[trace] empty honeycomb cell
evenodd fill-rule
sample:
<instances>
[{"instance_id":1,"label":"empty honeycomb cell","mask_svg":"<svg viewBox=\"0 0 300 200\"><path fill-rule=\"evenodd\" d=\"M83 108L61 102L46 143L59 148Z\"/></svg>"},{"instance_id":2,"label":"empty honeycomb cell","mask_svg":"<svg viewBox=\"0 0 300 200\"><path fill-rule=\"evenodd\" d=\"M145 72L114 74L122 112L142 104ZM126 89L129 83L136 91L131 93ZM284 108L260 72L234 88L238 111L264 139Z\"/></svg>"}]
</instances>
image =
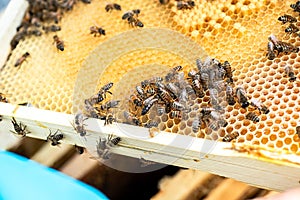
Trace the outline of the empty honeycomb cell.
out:
<instances>
[{"instance_id":1,"label":"empty honeycomb cell","mask_svg":"<svg viewBox=\"0 0 300 200\"><path fill-rule=\"evenodd\" d=\"M260 93L256 92L254 92L253 97L255 98L259 98L260 97Z\"/></svg>"},{"instance_id":2,"label":"empty honeycomb cell","mask_svg":"<svg viewBox=\"0 0 300 200\"><path fill-rule=\"evenodd\" d=\"M299 119L299 114L298 113L294 113L292 116L292 118L297 119L295 120Z\"/></svg>"},{"instance_id":3,"label":"empty honeycomb cell","mask_svg":"<svg viewBox=\"0 0 300 200\"><path fill-rule=\"evenodd\" d=\"M291 144L290 148L292 152L297 152L297 151L299 147L299 145L297 144Z\"/></svg>"},{"instance_id":4,"label":"empty honeycomb cell","mask_svg":"<svg viewBox=\"0 0 300 200\"><path fill-rule=\"evenodd\" d=\"M238 130L239 129L241 128L242 124L238 122L237 122L234 127L234 129Z\"/></svg>"},{"instance_id":5,"label":"empty honeycomb cell","mask_svg":"<svg viewBox=\"0 0 300 200\"><path fill-rule=\"evenodd\" d=\"M283 142L281 141L277 141L276 143L276 147L279 148L283 147Z\"/></svg>"},{"instance_id":6,"label":"empty honeycomb cell","mask_svg":"<svg viewBox=\"0 0 300 200\"><path fill-rule=\"evenodd\" d=\"M268 139L267 137L263 137L261 140L262 145L263 144L267 144L269 140Z\"/></svg>"},{"instance_id":7,"label":"empty honeycomb cell","mask_svg":"<svg viewBox=\"0 0 300 200\"><path fill-rule=\"evenodd\" d=\"M295 130L291 128L288 128L287 132L289 136L290 135L294 135L295 134ZM292 124L292 126L293 126L293 125Z\"/></svg>"},{"instance_id":8,"label":"empty honeycomb cell","mask_svg":"<svg viewBox=\"0 0 300 200\"><path fill-rule=\"evenodd\" d=\"M289 98L285 96L286 97L282 97L283 102L286 103L289 102ZM285 108L287 107L285 103L283 107L283 104L282 107Z\"/></svg>"},{"instance_id":9,"label":"empty honeycomb cell","mask_svg":"<svg viewBox=\"0 0 300 200\"><path fill-rule=\"evenodd\" d=\"M247 133L247 129L246 128L242 128L240 132L241 135L246 135Z\"/></svg>"},{"instance_id":10,"label":"empty honeycomb cell","mask_svg":"<svg viewBox=\"0 0 300 200\"><path fill-rule=\"evenodd\" d=\"M174 124L172 120L168 120L167 123L167 128L172 128ZM147 121L148 121L148 120L147 119Z\"/></svg>"},{"instance_id":11,"label":"empty honeycomb cell","mask_svg":"<svg viewBox=\"0 0 300 200\"><path fill-rule=\"evenodd\" d=\"M149 119L147 115L145 115L141 117L141 121L142 123L146 123ZM170 128L169 125L168 127Z\"/></svg>"},{"instance_id":12,"label":"empty honeycomb cell","mask_svg":"<svg viewBox=\"0 0 300 200\"><path fill-rule=\"evenodd\" d=\"M229 133L231 133L233 131L233 127L231 126L227 126L226 128L226 132Z\"/></svg>"},{"instance_id":13,"label":"empty honeycomb cell","mask_svg":"<svg viewBox=\"0 0 300 200\"><path fill-rule=\"evenodd\" d=\"M158 128L159 126L159 130L166 130L166 125L164 123L160 123L162 124L159 124Z\"/></svg>"},{"instance_id":14,"label":"empty honeycomb cell","mask_svg":"<svg viewBox=\"0 0 300 200\"><path fill-rule=\"evenodd\" d=\"M256 126L253 125L252 124L249 128L250 133L252 133L256 130ZM250 123L247 125L248 126Z\"/></svg>"},{"instance_id":15,"label":"empty honeycomb cell","mask_svg":"<svg viewBox=\"0 0 300 200\"><path fill-rule=\"evenodd\" d=\"M266 125L270 127L273 126L273 120L267 120L266 123Z\"/></svg>"},{"instance_id":16,"label":"empty honeycomb cell","mask_svg":"<svg viewBox=\"0 0 300 200\"><path fill-rule=\"evenodd\" d=\"M275 125L272 127L272 131L274 132L278 132L280 130L279 126Z\"/></svg>"},{"instance_id":17,"label":"empty honeycomb cell","mask_svg":"<svg viewBox=\"0 0 300 200\"><path fill-rule=\"evenodd\" d=\"M174 133L177 133L178 131L178 127L176 126L175 125L172 129L173 134Z\"/></svg>"},{"instance_id":18,"label":"empty honeycomb cell","mask_svg":"<svg viewBox=\"0 0 300 200\"><path fill-rule=\"evenodd\" d=\"M245 118L245 116L240 114L240 115L237 116L238 121L243 121Z\"/></svg>"},{"instance_id":19,"label":"empty honeycomb cell","mask_svg":"<svg viewBox=\"0 0 300 200\"><path fill-rule=\"evenodd\" d=\"M270 141L275 141L277 138L278 137L274 134L271 134L269 137Z\"/></svg>"},{"instance_id":20,"label":"empty honeycomb cell","mask_svg":"<svg viewBox=\"0 0 300 200\"><path fill-rule=\"evenodd\" d=\"M290 138L286 138L285 137L284 142L286 145L290 145L292 143L292 139Z\"/></svg>"},{"instance_id":21,"label":"empty honeycomb cell","mask_svg":"<svg viewBox=\"0 0 300 200\"><path fill-rule=\"evenodd\" d=\"M260 132L261 129L260 129L254 133L255 137L258 138L262 137L263 134L261 130Z\"/></svg>"},{"instance_id":22,"label":"empty honeycomb cell","mask_svg":"<svg viewBox=\"0 0 300 200\"><path fill-rule=\"evenodd\" d=\"M300 139L298 135L294 135L293 137L293 141L298 142L300 142Z\"/></svg>"}]
</instances>

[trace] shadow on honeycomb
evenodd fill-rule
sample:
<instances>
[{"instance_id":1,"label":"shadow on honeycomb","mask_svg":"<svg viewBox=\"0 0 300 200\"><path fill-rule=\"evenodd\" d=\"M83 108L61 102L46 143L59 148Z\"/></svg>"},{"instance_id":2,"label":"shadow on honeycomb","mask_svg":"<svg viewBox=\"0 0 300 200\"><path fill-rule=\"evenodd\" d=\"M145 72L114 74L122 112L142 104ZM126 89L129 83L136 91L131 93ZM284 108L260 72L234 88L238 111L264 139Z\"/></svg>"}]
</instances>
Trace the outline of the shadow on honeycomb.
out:
<instances>
[{"instance_id":1,"label":"shadow on honeycomb","mask_svg":"<svg viewBox=\"0 0 300 200\"><path fill-rule=\"evenodd\" d=\"M208 55L218 59L223 62L228 60L234 70L234 81L236 85L243 85L247 91L248 98L256 98L263 102L270 110L269 114L260 116L260 122L254 123L245 119L246 110L241 108L239 104L228 106L225 115L229 125L220 131L216 139L234 131L238 131L240 135L236 142L273 147L277 149L284 149L299 154L299 137L295 133L295 128L299 122L300 104L299 92L300 88L299 75L295 82L290 82L284 74L284 65L289 64L293 65L295 72L300 70L300 60L297 53L282 55L273 60L268 60L266 56L268 36L272 33L279 38L296 46L300 46L299 37L294 34L287 35L284 31L285 27L276 19L286 13L297 17L289 6L293 1L270 0L262 1L237 0L219 1L196 1L196 6L190 10L177 10L173 1L167 5L161 5L156 1L132 1L126 0L114 2L122 5L122 10L141 9L140 20L145 24L145 28L168 28L188 37L201 46ZM115 56L111 49L117 49L116 44L101 45L106 41L128 30L132 29L128 24L121 20L122 12L114 12L108 13L104 11L105 3L94 0L90 5L78 4L72 12L66 13L61 22L62 31L56 34L65 41L65 52L58 52L52 44L52 38L54 34L45 34L40 37L32 37L22 41L13 52L5 67L1 72L2 77L3 93L12 94L12 103L31 102L39 108L60 112L71 113L76 109L72 105L78 105L79 101L74 95L74 86L78 80L77 76L87 57L95 49L109 52L110 56ZM176 65L182 65L187 70L195 67L191 60L179 57L171 52L163 51L159 49L139 49L117 57L113 57L111 62L99 75L95 82L87 82L87 86L90 93L97 91L102 84L112 81L118 86L118 80L126 74L132 66L150 66L155 65L172 67ZM166 125L160 125L161 129L173 132L190 132L189 127L179 127L174 123L168 123L166 119ZM89 34L89 27L96 24L106 28L106 36L94 37ZM20 68L13 67L15 60L26 51L30 52L31 56ZM139 76L148 73L147 68L140 67L135 76ZM93 69L97 68L99 63L87 63ZM197 137L205 138L206 134L200 131ZM160 66L152 72L160 73ZM173 41L179 44L184 46L183 41ZM128 41L133 41L138 38L127 38ZM122 93L116 91L116 95L122 96ZM134 32L140 32L137 28ZM126 45L126 39L122 42ZM130 83L132 77L128 77Z\"/></svg>"}]
</instances>

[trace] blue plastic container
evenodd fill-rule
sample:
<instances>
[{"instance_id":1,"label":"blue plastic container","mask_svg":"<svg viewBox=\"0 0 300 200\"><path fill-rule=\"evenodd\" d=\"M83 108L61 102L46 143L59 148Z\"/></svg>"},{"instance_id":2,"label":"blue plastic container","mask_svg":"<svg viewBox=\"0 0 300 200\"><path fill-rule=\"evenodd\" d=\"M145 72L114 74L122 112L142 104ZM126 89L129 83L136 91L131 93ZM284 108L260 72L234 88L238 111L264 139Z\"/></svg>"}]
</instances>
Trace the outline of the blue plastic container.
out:
<instances>
[{"instance_id":1,"label":"blue plastic container","mask_svg":"<svg viewBox=\"0 0 300 200\"><path fill-rule=\"evenodd\" d=\"M96 189L84 183L70 177L58 171L41 165L33 161L10 152L0 151L0 200L70 200L101 200L108 199L107 197Z\"/></svg>"}]
</instances>

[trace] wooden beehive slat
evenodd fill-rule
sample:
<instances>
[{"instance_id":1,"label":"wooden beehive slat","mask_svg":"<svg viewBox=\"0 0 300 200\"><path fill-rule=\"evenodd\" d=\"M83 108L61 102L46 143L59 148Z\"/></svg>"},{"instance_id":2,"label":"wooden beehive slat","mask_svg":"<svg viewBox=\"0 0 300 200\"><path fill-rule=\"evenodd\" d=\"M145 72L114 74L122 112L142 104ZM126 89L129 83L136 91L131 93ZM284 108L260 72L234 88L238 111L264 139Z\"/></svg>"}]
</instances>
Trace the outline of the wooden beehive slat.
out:
<instances>
[{"instance_id":1,"label":"wooden beehive slat","mask_svg":"<svg viewBox=\"0 0 300 200\"><path fill-rule=\"evenodd\" d=\"M297 186L300 174L299 168L299 164L289 161L290 157L282 152L270 152L260 148L248 150L246 146L230 143L223 143L186 136L162 132L157 133L155 137L150 137L149 130L145 128L116 123L108 126L104 126L104 121L93 119L86 120L86 128L89 141L77 134L71 124L75 116L66 114L26 107L16 106L10 104L0 103L0 113L3 117L2 125L8 131L12 129L10 119L13 115L19 121L27 125L31 132L28 136L45 140L49 133L49 128L55 130L59 129L64 133L65 137L62 142L79 145L95 151L95 145L100 136L105 137L112 133L116 136L121 137L122 141L118 144L117 148L112 149L113 153L139 158L143 158L156 162L175 165L183 167L202 170L239 180L257 186L277 190L283 190ZM143 140L128 135L124 129L145 139ZM207 145L213 147L209 149L200 148ZM291 155L295 162L300 159ZM275 157L283 159L274 162ZM181 141L171 143L169 141Z\"/></svg>"}]
</instances>

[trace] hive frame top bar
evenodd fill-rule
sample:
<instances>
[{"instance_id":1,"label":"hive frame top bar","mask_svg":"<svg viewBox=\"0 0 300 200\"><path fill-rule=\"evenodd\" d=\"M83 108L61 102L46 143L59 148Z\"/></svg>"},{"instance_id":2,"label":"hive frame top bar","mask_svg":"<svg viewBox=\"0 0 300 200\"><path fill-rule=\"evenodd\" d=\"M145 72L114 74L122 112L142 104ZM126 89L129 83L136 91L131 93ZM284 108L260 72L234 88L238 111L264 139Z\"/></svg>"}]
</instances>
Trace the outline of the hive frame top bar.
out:
<instances>
[{"instance_id":1,"label":"hive frame top bar","mask_svg":"<svg viewBox=\"0 0 300 200\"><path fill-rule=\"evenodd\" d=\"M295 187L299 185L300 170L300 161L298 156L286 154L253 146L247 146L237 143L226 143L192 137L164 132L156 132L154 137L149 137L149 129L123 124L116 123L104 126L104 122L96 119L88 119L86 122L87 135L90 140L98 140L99 136L104 137L110 134L121 137L122 141L113 149L113 153L139 158L144 158L147 160L189 168L197 169L232 178L260 187L280 191ZM14 129L10 121L12 116L19 122L23 123L31 133L26 136L45 140L49 134L49 129L54 130L59 129L64 135L63 143L75 144L91 149L89 141L87 142L78 134L74 130L71 123L74 119L73 115L66 114L29 107L0 103L0 113L3 119L1 123L1 128L8 132ZM133 135L128 135L125 130L130 130ZM272 160L273 157L278 160Z\"/></svg>"}]
</instances>

